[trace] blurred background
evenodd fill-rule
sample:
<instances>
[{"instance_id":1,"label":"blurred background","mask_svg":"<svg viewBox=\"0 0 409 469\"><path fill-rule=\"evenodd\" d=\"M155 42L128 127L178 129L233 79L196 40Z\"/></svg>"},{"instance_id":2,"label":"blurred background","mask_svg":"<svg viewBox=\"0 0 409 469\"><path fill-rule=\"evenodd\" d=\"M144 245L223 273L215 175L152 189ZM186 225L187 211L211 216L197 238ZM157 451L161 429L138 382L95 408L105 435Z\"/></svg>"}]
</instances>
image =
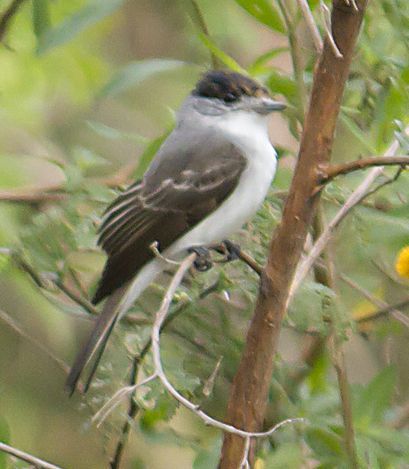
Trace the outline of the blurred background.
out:
<instances>
[{"instance_id":1,"label":"blurred background","mask_svg":"<svg viewBox=\"0 0 409 469\"><path fill-rule=\"evenodd\" d=\"M259 262L264 263L271 232L278 222L295 163L316 53L311 37L295 1L234 0L152 0L126 1L0 0L0 405L0 440L66 468L105 468L115 452L127 410L126 398L98 428L90 419L128 379L133 355L140 353L149 337L150 324L170 277L165 275L136 305L130 317L114 334L89 395L68 397L64 390L65 373L91 325L92 314L78 303L92 295L105 257L96 247L96 232L103 209L126 184L141 176L174 123L175 112L202 73L215 64L247 72L268 86L274 96L289 103L285 114L271 119L270 135L280 157L278 174L263 209L235 239ZM361 203L336 232L328 249L336 270L336 289L323 287L312 273L300 288L287 317L270 394L272 406L265 426L289 417L308 417L310 425L285 429L259 446L258 467L345 467L338 389L325 339L329 333L326 319L330 316L345 347L354 403L358 451L369 467L409 467L408 397L409 253L401 250L409 245L409 178L406 172ZM165 366L176 388L217 418L223 418L229 387L237 365L257 290L257 277L244 266L237 263L186 279L173 306L178 313L162 338ZM409 121L409 10L404 0L372 1L358 47L337 131L333 160L340 162L384 153L395 139L400 143L398 154L408 154L409 142L404 130ZM222 436L177 406L157 382L137 392L138 414L131 428L120 467L158 469L170 467L202 469L216 466ZM321 211L325 225L367 173L357 173L331 183L325 191ZM149 353L139 367L139 380L153 371ZM0 453L0 468L27 466ZM322 17L317 1L309 3L323 35ZM380 185L397 174L390 168L377 180ZM399 314L392 315L382 307L398 304Z\"/></svg>"}]
</instances>

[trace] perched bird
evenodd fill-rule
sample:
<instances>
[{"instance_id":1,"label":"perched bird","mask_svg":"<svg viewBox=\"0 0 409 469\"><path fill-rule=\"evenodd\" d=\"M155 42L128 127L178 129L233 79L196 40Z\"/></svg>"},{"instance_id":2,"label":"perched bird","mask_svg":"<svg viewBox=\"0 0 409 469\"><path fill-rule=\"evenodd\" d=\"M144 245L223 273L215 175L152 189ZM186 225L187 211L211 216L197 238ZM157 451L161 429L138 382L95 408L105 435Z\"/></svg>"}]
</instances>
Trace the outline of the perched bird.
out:
<instances>
[{"instance_id":1,"label":"perched bird","mask_svg":"<svg viewBox=\"0 0 409 469\"><path fill-rule=\"evenodd\" d=\"M87 388L99 362L109 336L118 319L127 311L143 291L166 266L166 262L155 255L150 247L156 240L164 257L174 258L193 248L201 248L224 240L251 218L264 200L276 170L276 153L268 138L268 117L271 112L284 109L285 105L272 99L266 88L249 77L230 71L208 71L201 79L182 105L177 115L176 127L165 140L141 181L136 182L121 194L107 209L100 228L99 244L109 256L92 303L96 304L107 298L89 338L77 356L66 383L67 391L73 392L85 366L93 359L93 364L87 383Z\"/></svg>"}]
</instances>

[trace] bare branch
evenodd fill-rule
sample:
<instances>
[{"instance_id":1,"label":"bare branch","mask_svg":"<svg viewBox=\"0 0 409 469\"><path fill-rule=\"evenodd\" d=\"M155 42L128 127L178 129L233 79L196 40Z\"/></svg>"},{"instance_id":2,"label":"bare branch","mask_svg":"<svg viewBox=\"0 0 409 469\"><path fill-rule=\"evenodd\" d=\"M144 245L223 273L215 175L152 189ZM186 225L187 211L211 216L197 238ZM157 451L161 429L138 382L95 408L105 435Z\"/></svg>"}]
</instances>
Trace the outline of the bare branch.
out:
<instances>
[{"instance_id":1,"label":"bare branch","mask_svg":"<svg viewBox=\"0 0 409 469\"><path fill-rule=\"evenodd\" d=\"M409 317L407 316L397 309L395 309L389 305L384 301L376 297L369 292L361 286L357 284L344 274L341 274L340 278L352 288L356 290L360 293L369 301L384 311L387 311L392 317L405 326L409 328Z\"/></svg>"},{"instance_id":2,"label":"bare branch","mask_svg":"<svg viewBox=\"0 0 409 469\"><path fill-rule=\"evenodd\" d=\"M322 39L307 1L305 0L297 0L299 6L302 12L305 21L309 30L315 47L317 52L321 54L323 45Z\"/></svg>"},{"instance_id":3,"label":"bare branch","mask_svg":"<svg viewBox=\"0 0 409 469\"><path fill-rule=\"evenodd\" d=\"M341 164L328 166L328 168L324 170L325 175L323 177L322 183L324 184L341 175L344 175L356 171L378 166L400 166L404 168L409 165L409 156L402 156L386 155L388 156L374 157L369 157Z\"/></svg>"},{"instance_id":4,"label":"bare branch","mask_svg":"<svg viewBox=\"0 0 409 469\"><path fill-rule=\"evenodd\" d=\"M201 31L205 36L211 39L210 34L203 15L198 3L196 0L191 0L190 2L192 6L192 11L190 15L193 22ZM212 65L214 69L222 69L223 67L222 63L214 53L210 51Z\"/></svg>"},{"instance_id":5,"label":"bare branch","mask_svg":"<svg viewBox=\"0 0 409 469\"><path fill-rule=\"evenodd\" d=\"M399 310L408 306L409 306L409 297L395 304L389 305L385 305L384 307L380 307L379 309L358 318L354 318L355 322L359 324L375 320L381 318L390 314L394 311Z\"/></svg>"},{"instance_id":6,"label":"bare branch","mask_svg":"<svg viewBox=\"0 0 409 469\"><path fill-rule=\"evenodd\" d=\"M227 432L237 435L245 439L266 437L270 436L281 427L287 424L306 421L301 418L287 419L277 424L265 432L248 432L237 428L219 421L211 417L201 410L199 406L191 402L178 392L170 382L164 371L161 359L160 344L160 335L168 317L168 312L176 290L182 281L185 274L192 267L197 255L193 253L187 256L180 264L164 296L160 307L156 315L151 334L151 343L154 367L154 371L152 375L143 380L142 382L132 386L128 386L118 391L98 412L93 419L101 422L120 402L126 396L133 393L139 387L146 384L155 379L159 379L167 391L181 404L196 415L206 424ZM248 461L249 444L246 443L244 452L243 461ZM111 463L111 467L117 467ZM241 467L249 467L245 465Z\"/></svg>"},{"instance_id":7,"label":"bare branch","mask_svg":"<svg viewBox=\"0 0 409 469\"><path fill-rule=\"evenodd\" d=\"M320 5L323 21L324 28L326 32L326 36L336 58L340 59L344 57L343 56L338 47L332 34L331 17L330 10L322 0L320 0Z\"/></svg>"},{"instance_id":8,"label":"bare branch","mask_svg":"<svg viewBox=\"0 0 409 469\"><path fill-rule=\"evenodd\" d=\"M4 443L0 442L0 450L17 458L23 461L25 461L33 465L34 467L44 469L62 469L61 467L47 462L30 454L8 445Z\"/></svg>"},{"instance_id":9,"label":"bare branch","mask_svg":"<svg viewBox=\"0 0 409 469\"><path fill-rule=\"evenodd\" d=\"M134 393L130 392L127 417L122 427L119 439L113 456L110 463L111 469L115 469L119 468L127 440L127 438L131 428L131 423L135 418L139 410L139 407L134 398ZM140 352L133 357L131 370L129 380L129 387L133 387L136 383L139 367L144 358L151 348L151 339L149 339L142 348L141 352ZM195 299L182 302L179 303L175 309L167 317L162 326L161 332L163 332ZM218 279L216 282L205 289L198 295L196 299L203 299L213 292L217 290L219 282Z\"/></svg>"},{"instance_id":10,"label":"bare branch","mask_svg":"<svg viewBox=\"0 0 409 469\"><path fill-rule=\"evenodd\" d=\"M354 208L359 204L367 197L388 184L394 181L400 175L400 171L397 172L394 178L390 178L385 182L380 184L374 188L370 188L376 179L382 174L384 167L374 167L370 172L349 197L345 203L327 226L306 257L299 265L293 280L289 300L290 300L311 268L319 257L331 238L334 232L342 221L349 213ZM394 156L399 147L399 143L396 138L384 154ZM409 135L409 125L405 131Z\"/></svg>"}]
</instances>

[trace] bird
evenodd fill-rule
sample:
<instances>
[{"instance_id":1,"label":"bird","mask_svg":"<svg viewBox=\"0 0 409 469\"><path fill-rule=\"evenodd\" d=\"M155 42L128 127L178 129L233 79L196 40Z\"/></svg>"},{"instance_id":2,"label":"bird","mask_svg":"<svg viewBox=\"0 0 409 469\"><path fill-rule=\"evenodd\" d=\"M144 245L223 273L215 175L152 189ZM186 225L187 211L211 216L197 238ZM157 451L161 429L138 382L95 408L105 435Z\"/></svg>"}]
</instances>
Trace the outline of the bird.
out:
<instances>
[{"instance_id":1,"label":"bird","mask_svg":"<svg viewBox=\"0 0 409 469\"><path fill-rule=\"evenodd\" d=\"M285 109L285 104L272 98L267 88L249 76L229 70L212 70L205 72L182 104L177 114L175 127L162 144L142 179L132 184L107 207L100 226L98 244L107 254L107 259L92 302L95 306L105 300L103 307L87 340L75 359L66 381L66 389L71 394L75 391L84 368L93 361L85 388L87 390L114 326L140 295L166 267L165 258L177 258L190 251L204 249L208 246L223 241L249 221L263 202L276 172L277 154L269 139L268 126L270 113ZM163 256L155 256L151 244L156 243Z\"/></svg>"}]
</instances>

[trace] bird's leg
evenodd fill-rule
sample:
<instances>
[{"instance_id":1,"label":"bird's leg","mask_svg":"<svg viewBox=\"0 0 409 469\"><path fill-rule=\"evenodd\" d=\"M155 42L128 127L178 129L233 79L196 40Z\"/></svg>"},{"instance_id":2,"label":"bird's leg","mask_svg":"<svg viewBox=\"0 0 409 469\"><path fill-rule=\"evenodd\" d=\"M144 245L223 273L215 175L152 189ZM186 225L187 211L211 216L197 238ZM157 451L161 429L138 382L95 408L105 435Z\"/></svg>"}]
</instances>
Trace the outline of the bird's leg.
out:
<instances>
[{"instance_id":1,"label":"bird's leg","mask_svg":"<svg viewBox=\"0 0 409 469\"><path fill-rule=\"evenodd\" d=\"M205 247L201 246L196 246L188 249L188 253L195 253L197 257L194 262L194 266L199 272L204 272L210 269L213 265L211 258L209 249Z\"/></svg>"},{"instance_id":2,"label":"bird's leg","mask_svg":"<svg viewBox=\"0 0 409 469\"><path fill-rule=\"evenodd\" d=\"M241 249L239 245L232 242L228 240L224 240L222 243L212 247L215 251L225 256L223 260L219 261L220 262L229 262L235 260L240 259L240 257Z\"/></svg>"},{"instance_id":3,"label":"bird's leg","mask_svg":"<svg viewBox=\"0 0 409 469\"><path fill-rule=\"evenodd\" d=\"M226 260L229 261L240 259L240 257L241 249L239 245L228 240L224 240L221 244L225 247L226 253Z\"/></svg>"}]
</instances>

